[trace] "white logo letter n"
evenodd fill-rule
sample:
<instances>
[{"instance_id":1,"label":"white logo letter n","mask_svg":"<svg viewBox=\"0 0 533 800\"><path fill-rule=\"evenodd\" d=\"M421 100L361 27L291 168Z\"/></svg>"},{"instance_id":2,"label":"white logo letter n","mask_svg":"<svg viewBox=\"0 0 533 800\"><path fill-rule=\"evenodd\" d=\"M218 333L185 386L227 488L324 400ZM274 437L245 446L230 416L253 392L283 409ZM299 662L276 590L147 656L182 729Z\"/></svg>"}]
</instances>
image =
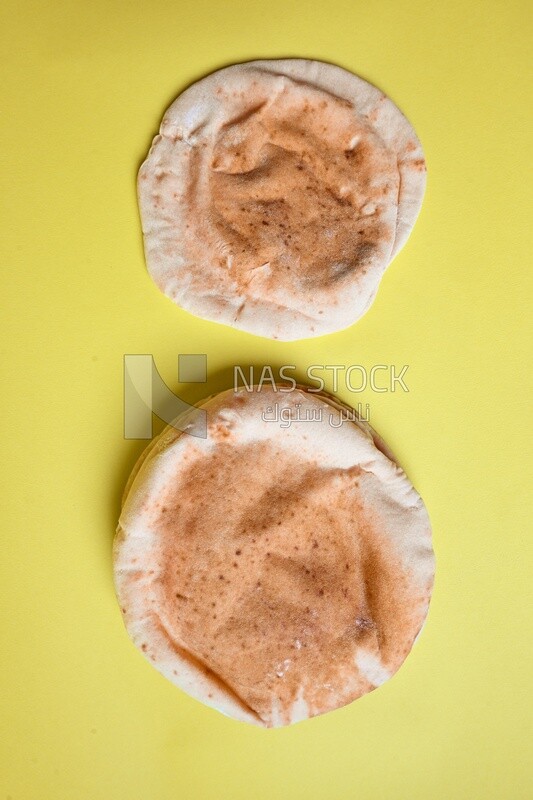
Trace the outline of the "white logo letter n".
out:
<instances>
[{"instance_id":1,"label":"white logo letter n","mask_svg":"<svg viewBox=\"0 0 533 800\"><path fill-rule=\"evenodd\" d=\"M124 355L124 435L126 439L151 439L153 435L153 414L176 429L200 438L207 438L207 414L205 410L197 408L187 403L173 393L164 382L157 369L152 355Z\"/></svg>"}]
</instances>

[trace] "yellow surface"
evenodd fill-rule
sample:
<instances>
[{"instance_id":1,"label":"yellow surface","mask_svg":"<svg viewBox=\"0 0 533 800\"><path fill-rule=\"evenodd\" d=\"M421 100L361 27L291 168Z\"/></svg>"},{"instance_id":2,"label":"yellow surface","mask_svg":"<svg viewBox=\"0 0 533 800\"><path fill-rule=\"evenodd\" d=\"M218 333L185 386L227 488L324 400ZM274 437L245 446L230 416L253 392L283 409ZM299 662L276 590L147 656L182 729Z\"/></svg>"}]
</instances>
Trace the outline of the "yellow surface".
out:
<instances>
[{"instance_id":1,"label":"yellow surface","mask_svg":"<svg viewBox=\"0 0 533 800\"><path fill-rule=\"evenodd\" d=\"M3 314L1 344L4 366L2 492L2 759L0 797L16 800L455 800L531 799L531 635L529 615L532 543L530 495L531 370L527 367L531 270L528 88L528 2L340 1L312 3L271 0L168 2L8 2L4 4L0 52L4 62L1 109ZM231 364L326 364L409 364L407 393L365 393L357 399L371 404L371 421L392 447L427 503L432 518L438 563L437 583L428 623L410 658L392 681L350 707L288 729L263 732L226 719L173 688L135 651L124 630L113 594L110 549L123 483L144 443L122 439L122 358L125 353L153 353L163 377L189 401L231 384ZM357 326L336 335L295 343L275 343L192 318L161 295L145 273L134 185L136 169L168 103L190 81L219 66L238 60L295 55L335 61L376 83L402 107L421 137L429 166L428 192L413 235L386 275L373 308ZM176 384L178 353L208 353L210 379L207 387Z\"/></svg>"}]
</instances>

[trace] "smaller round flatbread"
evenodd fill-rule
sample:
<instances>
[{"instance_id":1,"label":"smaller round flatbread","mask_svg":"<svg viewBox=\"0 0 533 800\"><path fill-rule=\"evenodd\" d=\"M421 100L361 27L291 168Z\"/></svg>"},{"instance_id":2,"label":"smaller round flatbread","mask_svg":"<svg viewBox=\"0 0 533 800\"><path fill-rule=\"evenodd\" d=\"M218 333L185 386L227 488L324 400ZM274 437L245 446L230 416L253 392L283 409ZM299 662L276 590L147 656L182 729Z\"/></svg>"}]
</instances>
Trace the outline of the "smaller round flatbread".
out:
<instances>
[{"instance_id":1,"label":"smaller round flatbread","mask_svg":"<svg viewBox=\"0 0 533 800\"><path fill-rule=\"evenodd\" d=\"M406 241L420 209L425 186L426 168L420 143L407 119L381 91L348 71L328 63L299 59L248 62L221 69L189 87L170 106L139 174L138 185L147 267L157 286L177 304L196 315L273 339L291 340L331 333L351 325L371 306L385 268Z\"/></svg>"},{"instance_id":2,"label":"smaller round flatbread","mask_svg":"<svg viewBox=\"0 0 533 800\"><path fill-rule=\"evenodd\" d=\"M379 686L396 672L409 652L426 618L433 581L434 562L428 516L421 499L380 438L350 411L330 397L301 387L287 393L286 387L264 388L260 391L229 390L206 401L207 438L196 438L169 427L146 449L128 483L114 547L115 586L127 630L137 647L165 677L194 697L232 717L264 727L283 726L341 707Z\"/></svg>"}]
</instances>

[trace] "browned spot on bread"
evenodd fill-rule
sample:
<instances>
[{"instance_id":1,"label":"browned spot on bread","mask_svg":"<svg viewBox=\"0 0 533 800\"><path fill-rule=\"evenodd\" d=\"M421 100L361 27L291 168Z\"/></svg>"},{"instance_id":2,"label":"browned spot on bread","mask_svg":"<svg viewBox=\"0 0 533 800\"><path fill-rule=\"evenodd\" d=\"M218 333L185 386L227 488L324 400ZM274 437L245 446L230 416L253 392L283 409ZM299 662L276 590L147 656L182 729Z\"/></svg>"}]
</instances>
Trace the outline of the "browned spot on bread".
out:
<instances>
[{"instance_id":1,"label":"browned spot on bread","mask_svg":"<svg viewBox=\"0 0 533 800\"><path fill-rule=\"evenodd\" d=\"M399 189L396 159L369 130L368 123L357 117L350 101L310 89L310 97L317 97L316 102L298 102L287 89L270 102L256 101L223 126L214 144L203 202L209 205L199 216L194 217L197 180L202 168L196 148L189 154L191 181L191 230L186 239L192 262L202 263L207 252L224 253L222 258L209 261L231 277L240 293L253 295L258 280L265 290L282 287L290 294L317 289L336 292L339 281L355 280L361 267L378 252L378 245L392 241L394 230L361 213L361 207L389 196L395 198ZM216 275L204 274L203 281L217 283Z\"/></svg>"},{"instance_id":2,"label":"browned spot on bread","mask_svg":"<svg viewBox=\"0 0 533 800\"><path fill-rule=\"evenodd\" d=\"M219 440L211 454L184 471L177 490L169 489L162 501L175 513L159 513L154 524L162 543L161 563L165 565L157 584L158 600L169 633L195 656L208 652L207 667L237 692L244 703L268 720L276 696L282 712L294 703L303 686L310 709L339 705L339 691L345 703L372 687L364 677L353 683L355 653L360 645L393 671L401 661L404 646L417 632L417 619L412 615L409 591L393 545L380 537L380 520L372 516L354 479L363 480L359 469L326 471L297 456L282 454L269 443L235 446ZM198 612L185 618L176 611L176 598L187 596ZM227 578L227 567L238 570L238 581Z\"/></svg>"}]
</instances>

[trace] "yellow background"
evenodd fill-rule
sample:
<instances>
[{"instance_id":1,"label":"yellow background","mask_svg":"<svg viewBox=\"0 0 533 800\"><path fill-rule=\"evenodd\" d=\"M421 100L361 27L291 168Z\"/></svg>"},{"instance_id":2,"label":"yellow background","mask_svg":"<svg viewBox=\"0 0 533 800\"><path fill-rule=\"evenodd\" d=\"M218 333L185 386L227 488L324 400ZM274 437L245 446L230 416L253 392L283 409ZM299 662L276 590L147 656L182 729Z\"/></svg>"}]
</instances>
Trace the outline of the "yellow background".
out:
<instances>
[{"instance_id":1,"label":"yellow background","mask_svg":"<svg viewBox=\"0 0 533 800\"><path fill-rule=\"evenodd\" d=\"M519 800L533 797L531 770L531 576L531 420L526 403L532 375L527 365L531 287L531 192L527 42L531 32L529 3L399 0L381 2L264 0L165 2L9 2L2 10L1 169L3 296L1 345L4 368L2 490L2 760L0 798L15 800L467 800ZM410 658L392 681L351 706L288 729L264 731L233 722L187 697L165 680L138 654L125 634L113 593L110 549L123 484L144 443L122 439L122 359L124 353L152 353L166 382L190 401L231 384L231 364L345 364L408 364L408 393L364 394L355 398L371 404L371 421L392 447L425 500L432 519L439 568L429 621ZM377 84L403 109L422 139L430 173L424 206L411 238L386 274L374 306L358 325L336 335L295 343L275 343L190 317L159 293L145 272L135 190L135 172L169 102L191 81L224 64L254 57L304 56L334 61ZM207 386L177 385L178 353L208 353L210 380Z\"/></svg>"}]
</instances>

